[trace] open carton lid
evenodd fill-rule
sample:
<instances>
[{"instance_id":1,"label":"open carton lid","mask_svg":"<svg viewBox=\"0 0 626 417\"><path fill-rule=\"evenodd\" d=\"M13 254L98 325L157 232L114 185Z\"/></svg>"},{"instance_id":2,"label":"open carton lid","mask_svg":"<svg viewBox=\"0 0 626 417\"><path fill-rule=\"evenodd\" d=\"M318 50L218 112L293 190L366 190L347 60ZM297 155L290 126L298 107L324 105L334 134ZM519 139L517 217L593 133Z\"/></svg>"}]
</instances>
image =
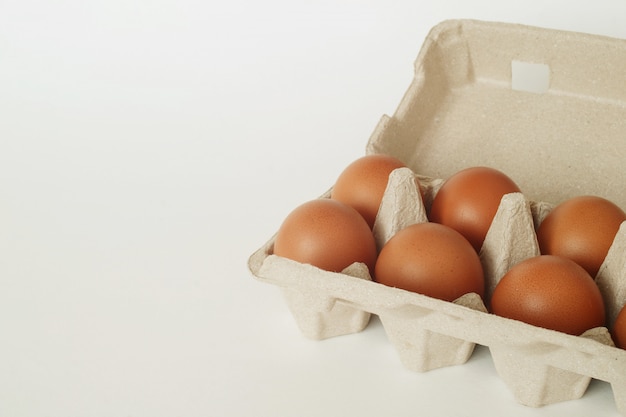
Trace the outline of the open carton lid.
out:
<instances>
[{"instance_id":1,"label":"open carton lid","mask_svg":"<svg viewBox=\"0 0 626 417\"><path fill-rule=\"evenodd\" d=\"M446 178L465 167L487 165L501 170L514 179L529 199L557 204L575 195L598 194L613 201L622 208L626 207L624 160L626 153L626 41L597 36L549 30L518 25L461 20L444 22L431 30L415 62L415 76L393 117L384 116L371 138L367 148L368 153L385 153L398 157L417 173L435 178Z\"/></svg>"},{"instance_id":2,"label":"open carton lid","mask_svg":"<svg viewBox=\"0 0 626 417\"><path fill-rule=\"evenodd\" d=\"M426 220L424 214L443 179L466 167L482 165L497 168L509 175L525 193L505 196L480 254L487 274L487 302L494 285L513 264L538 253L534 229L553 205L576 195L598 194L626 208L623 165L626 143L626 41L515 25L462 20L444 22L431 30L415 62L415 76L393 117L383 116L367 144L366 153L386 153L403 160L411 170L397 170L390 180L374 229L379 246L405 225ZM361 331L367 324L370 313L378 314L404 365L417 372L466 362L476 343L490 347L497 371L521 403L536 406L581 397L592 377L611 382L618 407L626 416L626 351L613 346L606 328L593 329L582 336L572 336L489 314L479 297L469 294L451 303L371 282L367 269L357 264L338 275L272 255L273 237L249 258L249 268L258 279L283 287L289 307L305 335L318 339ZM597 278L612 321L619 306L626 304L626 223L622 228ZM426 191L423 202L416 188L418 181Z\"/></svg>"}]
</instances>

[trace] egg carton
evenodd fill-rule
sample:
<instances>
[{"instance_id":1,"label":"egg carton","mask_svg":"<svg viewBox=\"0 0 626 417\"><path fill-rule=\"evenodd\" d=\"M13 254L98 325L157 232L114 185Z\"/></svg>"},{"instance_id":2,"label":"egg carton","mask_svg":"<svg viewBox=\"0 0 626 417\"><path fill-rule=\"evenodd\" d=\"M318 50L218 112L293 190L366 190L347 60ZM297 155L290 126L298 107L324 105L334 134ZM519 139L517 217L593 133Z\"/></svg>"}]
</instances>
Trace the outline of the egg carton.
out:
<instances>
[{"instance_id":1,"label":"egg carton","mask_svg":"<svg viewBox=\"0 0 626 417\"><path fill-rule=\"evenodd\" d=\"M484 165L502 170L518 184L523 192L504 195L480 252L486 280L485 302L476 294L466 294L452 303L373 282L365 264L355 263L338 274L273 255L274 236L250 256L247 266L258 280L281 287L288 306L304 336L319 340L359 332L366 327L373 313L378 316L404 367L419 372L466 363L477 344L488 346L497 372L519 403L534 407L580 398L593 378L611 383L618 410L626 416L626 350L615 347L606 326L592 329L577 337L490 314L486 308L496 283L516 263L539 254L535 229L556 204L576 195L597 194L626 208L622 162L626 151L626 74L615 71L626 69L626 42L610 38L510 24L469 20L444 21L429 32L415 63L415 76L393 116L383 116L367 143L366 154L385 153L401 159L408 166L392 172L373 230L379 248L401 228L428 220L426 214L443 180L463 168ZM626 222L623 223L596 278L607 308L607 326L611 326L626 300ZM329 191L318 198L329 198Z\"/></svg>"}]
</instances>

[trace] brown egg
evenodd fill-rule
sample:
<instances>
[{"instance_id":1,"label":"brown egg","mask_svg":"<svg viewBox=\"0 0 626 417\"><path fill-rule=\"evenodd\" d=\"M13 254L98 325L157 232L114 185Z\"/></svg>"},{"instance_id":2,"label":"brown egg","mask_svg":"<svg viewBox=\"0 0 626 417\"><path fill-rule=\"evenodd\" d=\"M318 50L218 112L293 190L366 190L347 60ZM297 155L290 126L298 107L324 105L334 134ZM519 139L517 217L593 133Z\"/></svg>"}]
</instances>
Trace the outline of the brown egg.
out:
<instances>
[{"instance_id":1,"label":"brown egg","mask_svg":"<svg viewBox=\"0 0 626 417\"><path fill-rule=\"evenodd\" d=\"M420 223L406 227L395 234L383 247L376 262L375 273L376 281L387 286L400 288L443 300L452 301L467 293L473 292L483 296L485 286L482 266L479 257L471 245L462 235L450 228L436 223Z\"/></svg>"},{"instance_id":2,"label":"brown egg","mask_svg":"<svg viewBox=\"0 0 626 417\"><path fill-rule=\"evenodd\" d=\"M605 308L600 291L592 277L581 266L566 258L549 255L543 255L527 259L517 264L506 273L496 286L491 301L491 311L497 315L525 322L533 325L574 335L579 335L589 329L605 325Z\"/></svg>"},{"instance_id":3,"label":"brown egg","mask_svg":"<svg viewBox=\"0 0 626 417\"><path fill-rule=\"evenodd\" d=\"M346 167L337 179L331 191L331 198L349 205L357 210L365 219L372 228L380 206L390 173L395 169L405 167L404 163L398 159L391 156L380 154L374 154L359 158Z\"/></svg>"},{"instance_id":4,"label":"brown egg","mask_svg":"<svg viewBox=\"0 0 626 417\"><path fill-rule=\"evenodd\" d=\"M626 213L616 205L608 200L595 196L580 196L568 200L556 206L544 219L537 230L537 236L541 253L563 256L573 260L587 270L591 276L595 277L608 252L622 222L626 221Z\"/></svg>"},{"instance_id":5,"label":"brown egg","mask_svg":"<svg viewBox=\"0 0 626 417\"><path fill-rule=\"evenodd\" d=\"M617 317L612 329L612 334L615 345L623 349L626 349L626 304L621 310Z\"/></svg>"},{"instance_id":6,"label":"brown egg","mask_svg":"<svg viewBox=\"0 0 626 417\"><path fill-rule=\"evenodd\" d=\"M462 170L447 179L435 196L430 210L429 217L431 221L443 224L456 230L468 239L476 251L480 250L488 230L498 209L502 197L506 194L521 191L515 182L503 173L495 169L487 167L473 167Z\"/></svg>"},{"instance_id":7,"label":"brown egg","mask_svg":"<svg viewBox=\"0 0 626 417\"><path fill-rule=\"evenodd\" d=\"M284 220L275 237L273 254L303 263L307 263L328 271L340 272L348 266L355 262L363 262L373 272L377 254L376 244L371 230L360 214L353 208L335 200L327 199L317 199L305 203L294 209Z\"/></svg>"}]
</instances>

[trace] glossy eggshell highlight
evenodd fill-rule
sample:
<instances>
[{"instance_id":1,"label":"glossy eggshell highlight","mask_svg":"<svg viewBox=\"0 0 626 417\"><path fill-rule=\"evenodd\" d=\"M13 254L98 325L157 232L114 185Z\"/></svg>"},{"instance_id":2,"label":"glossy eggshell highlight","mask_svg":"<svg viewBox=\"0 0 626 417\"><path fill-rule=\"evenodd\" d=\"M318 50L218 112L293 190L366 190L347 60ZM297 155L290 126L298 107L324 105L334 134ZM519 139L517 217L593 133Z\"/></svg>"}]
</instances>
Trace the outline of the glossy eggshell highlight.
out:
<instances>
[{"instance_id":1,"label":"glossy eggshell highlight","mask_svg":"<svg viewBox=\"0 0 626 417\"><path fill-rule=\"evenodd\" d=\"M498 209L501 200L504 195L521 191L515 182L501 171L488 167L471 167L458 172L447 179L435 196L429 214L429 220L448 226L456 230L469 240L476 251L480 250L488 230Z\"/></svg>"},{"instance_id":2,"label":"glossy eggshell highlight","mask_svg":"<svg viewBox=\"0 0 626 417\"><path fill-rule=\"evenodd\" d=\"M595 196L580 196L565 201L554 208L544 219L537 230L537 236L541 253L567 257L580 265L595 277L609 250L622 222L626 221L626 213L611 201Z\"/></svg>"},{"instance_id":3,"label":"glossy eggshell highlight","mask_svg":"<svg viewBox=\"0 0 626 417\"><path fill-rule=\"evenodd\" d=\"M377 254L376 244L371 230L360 214L353 208L337 201L325 198L310 201L303 204L294 209L284 220L275 236L273 254L303 263L310 264L327 271L340 272L354 262L361 262L366 264L370 271L374 270Z\"/></svg>"},{"instance_id":4,"label":"glossy eggshell highlight","mask_svg":"<svg viewBox=\"0 0 626 417\"><path fill-rule=\"evenodd\" d=\"M533 325L574 335L579 335L592 328L605 326L605 307L600 291L592 277L581 266L566 258L548 255L543 255L527 259L517 264L506 273L495 287L491 302L491 309L494 314L528 323Z\"/></svg>"},{"instance_id":5,"label":"glossy eggshell highlight","mask_svg":"<svg viewBox=\"0 0 626 417\"><path fill-rule=\"evenodd\" d=\"M382 154L373 154L359 158L346 167L338 177L331 191L331 198L349 205L357 210L365 219L370 227L373 227L391 172L396 169L405 167L405 163L394 157Z\"/></svg>"},{"instance_id":6,"label":"glossy eggshell highlight","mask_svg":"<svg viewBox=\"0 0 626 417\"><path fill-rule=\"evenodd\" d=\"M436 223L421 223L409 226L396 233L383 247L376 262L375 273L376 281L386 285L422 294L451 302L464 294L474 292L484 297L484 275L480 260L476 252L464 237L452 229Z\"/></svg>"},{"instance_id":7,"label":"glossy eggshell highlight","mask_svg":"<svg viewBox=\"0 0 626 417\"><path fill-rule=\"evenodd\" d=\"M612 336L616 346L626 350L626 305L621 310L617 317L612 329Z\"/></svg>"}]
</instances>

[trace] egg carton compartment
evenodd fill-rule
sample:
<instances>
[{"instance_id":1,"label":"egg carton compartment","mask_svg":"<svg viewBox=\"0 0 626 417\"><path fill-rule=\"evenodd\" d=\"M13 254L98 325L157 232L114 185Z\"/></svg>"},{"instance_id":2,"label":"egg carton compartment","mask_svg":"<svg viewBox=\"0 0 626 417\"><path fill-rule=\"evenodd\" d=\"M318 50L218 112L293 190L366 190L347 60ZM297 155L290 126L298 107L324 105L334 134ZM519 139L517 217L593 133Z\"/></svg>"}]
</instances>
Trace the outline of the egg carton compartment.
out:
<instances>
[{"instance_id":1,"label":"egg carton compartment","mask_svg":"<svg viewBox=\"0 0 626 417\"><path fill-rule=\"evenodd\" d=\"M504 196L479 255L486 275L485 302L477 294L468 294L451 303L373 282L365 265L356 263L340 273L328 272L273 255L273 238L249 257L249 268L257 279L281 287L294 318L305 336L316 340L363 331L372 314L377 314L404 367L421 372L467 362L477 343L489 347L496 370L520 403L534 407L582 397L592 377L611 383L617 407L626 416L626 350L614 347L607 328L595 328L577 337L489 314L486 306L497 282L514 264L540 253L534 231L555 204L576 195L593 194L605 197L626 208L621 155L626 155L626 84L610 68L626 68L626 42L608 38L507 24L461 20L444 22L431 30L415 62L415 76L393 117L383 116L367 144L366 153L385 153L401 159L409 166L392 173L373 230L379 249L394 233L410 224L427 221L427 211L443 180L464 167L486 165L503 171L517 182L523 192ZM626 222L621 228L596 278L607 308L607 324L611 326L621 306L626 304ZM539 74L540 86L524 82L524 70Z\"/></svg>"},{"instance_id":2,"label":"egg carton compartment","mask_svg":"<svg viewBox=\"0 0 626 417\"><path fill-rule=\"evenodd\" d=\"M272 255L271 242L251 257L251 267L261 279L283 286L288 305L304 335L313 339L321 339L358 332L366 327L371 314L377 314L403 365L411 370L423 372L442 367L463 364L469 359L477 343L489 347L497 371L521 404L538 406L579 398L583 395L592 377L612 382L616 398L626 392L626 351L613 347L607 328L593 329L578 337L540 328L489 314L482 299L476 294L467 294L451 303L372 282L366 265L354 264L339 274ZM514 265L522 260L539 254L534 228L536 218L542 216L541 211L533 208L547 206L534 204L518 192L503 198L480 253L485 272L487 300L498 280ZM426 221L425 210L417 184L418 180L409 169L399 169L392 173L374 229L381 245L397 230L417 222ZM626 271L608 266L620 262L626 241L626 223L622 228L599 274L612 269L617 274L604 274L616 282L626 282ZM440 180L425 180L420 183L427 197L438 189L427 184L440 184ZM582 360L601 364L603 372L579 366ZM609 348L610 355L594 344ZM622 367L614 368L618 360ZM618 404L621 410L626 404Z\"/></svg>"}]
</instances>

